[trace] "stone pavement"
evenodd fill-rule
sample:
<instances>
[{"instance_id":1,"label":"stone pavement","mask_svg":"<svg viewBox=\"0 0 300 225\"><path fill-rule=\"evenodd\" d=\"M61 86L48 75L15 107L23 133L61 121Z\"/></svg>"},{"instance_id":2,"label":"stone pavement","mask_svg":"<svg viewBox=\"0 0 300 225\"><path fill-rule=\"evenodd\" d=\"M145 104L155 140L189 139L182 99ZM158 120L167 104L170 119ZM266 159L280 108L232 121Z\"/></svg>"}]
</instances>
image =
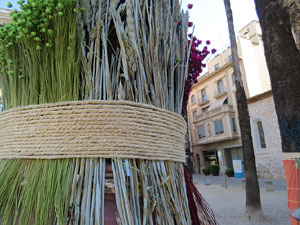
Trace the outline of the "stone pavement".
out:
<instances>
[{"instance_id":1,"label":"stone pavement","mask_svg":"<svg viewBox=\"0 0 300 225\"><path fill-rule=\"evenodd\" d=\"M266 190L266 186L265 181L271 179L259 179L262 207L265 219L264 221L255 223L248 222L245 218L245 189L243 189L241 179L235 178L227 178L228 189L222 187L224 180L222 175L217 177L209 176L211 185L205 185L205 181L208 177L201 175L194 175L194 181L199 191L206 200L214 212L217 220L220 225L290 225L289 214L289 210L287 206L287 197L285 180L281 179L272 179L272 187L274 191L268 192Z\"/></svg>"}]
</instances>

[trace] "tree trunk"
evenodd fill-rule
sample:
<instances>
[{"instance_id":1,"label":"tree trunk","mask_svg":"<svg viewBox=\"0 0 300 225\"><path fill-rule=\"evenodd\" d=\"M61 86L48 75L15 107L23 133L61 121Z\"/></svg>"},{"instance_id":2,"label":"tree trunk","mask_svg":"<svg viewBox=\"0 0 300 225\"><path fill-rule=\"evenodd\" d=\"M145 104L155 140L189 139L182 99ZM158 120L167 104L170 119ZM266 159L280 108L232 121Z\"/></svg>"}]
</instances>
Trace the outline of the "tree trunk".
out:
<instances>
[{"instance_id":1,"label":"tree trunk","mask_svg":"<svg viewBox=\"0 0 300 225\"><path fill-rule=\"evenodd\" d=\"M255 159L253 144L252 140L250 123L250 119L246 97L241 76L241 73L239 65L239 59L233 23L232 10L231 12L230 0L224 0L226 11L231 44L232 57L234 73L236 77L235 86L236 84L236 94L238 114L241 133L242 145L244 161L245 174L246 196L246 214L247 218L251 221L258 221L263 220L263 214L261 206L260 193L257 175Z\"/></svg>"},{"instance_id":2,"label":"tree trunk","mask_svg":"<svg viewBox=\"0 0 300 225\"><path fill-rule=\"evenodd\" d=\"M293 11L289 7L296 7L300 8L298 1L289 1L294 3L287 6L286 1L272 0L255 0L256 8L260 21L265 51L266 60L270 76L276 110L279 124L282 143L282 152L300 152L300 55L296 45L296 39L293 38L291 21L292 15L288 14ZM299 22L295 25L300 27Z\"/></svg>"}]
</instances>

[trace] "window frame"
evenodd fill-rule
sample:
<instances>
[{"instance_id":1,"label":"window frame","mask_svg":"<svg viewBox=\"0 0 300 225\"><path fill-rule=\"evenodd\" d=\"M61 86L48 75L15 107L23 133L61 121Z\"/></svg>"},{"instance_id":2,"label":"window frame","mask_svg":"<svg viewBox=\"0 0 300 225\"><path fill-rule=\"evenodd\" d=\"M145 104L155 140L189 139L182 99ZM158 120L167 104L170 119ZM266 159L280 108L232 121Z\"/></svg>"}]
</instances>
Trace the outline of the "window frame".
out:
<instances>
[{"instance_id":1,"label":"window frame","mask_svg":"<svg viewBox=\"0 0 300 225\"><path fill-rule=\"evenodd\" d=\"M206 89L205 88L201 90L201 101L203 102L208 101L206 91Z\"/></svg>"},{"instance_id":2,"label":"window frame","mask_svg":"<svg viewBox=\"0 0 300 225\"><path fill-rule=\"evenodd\" d=\"M217 81L217 86L218 94L224 93L225 91L224 83L223 79L221 79ZM221 84L222 84L222 86L218 86ZM219 88L222 87L222 90Z\"/></svg>"},{"instance_id":3,"label":"window frame","mask_svg":"<svg viewBox=\"0 0 300 225\"><path fill-rule=\"evenodd\" d=\"M224 134L225 132L223 121L223 119L218 119L220 120L215 120L214 123L214 131L215 135L217 135ZM222 124L222 126L219 125ZM222 129L219 128L223 127L222 128Z\"/></svg>"},{"instance_id":4,"label":"window frame","mask_svg":"<svg viewBox=\"0 0 300 225\"><path fill-rule=\"evenodd\" d=\"M201 138L205 138L206 137L206 133L205 126L203 123L202 125L196 126L197 134L197 139L200 140ZM199 129L201 127L204 129L202 130L204 135L200 136Z\"/></svg>"},{"instance_id":5,"label":"window frame","mask_svg":"<svg viewBox=\"0 0 300 225\"><path fill-rule=\"evenodd\" d=\"M235 117L231 117L231 124L233 133L237 133L238 132L237 127L237 125Z\"/></svg>"},{"instance_id":6,"label":"window frame","mask_svg":"<svg viewBox=\"0 0 300 225\"><path fill-rule=\"evenodd\" d=\"M256 132L258 140L258 145L260 149L265 149L267 148L266 137L266 133L263 125L262 120L257 120L255 121L256 127ZM259 125L260 123L260 127Z\"/></svg>"},{"instance_id":7,"label":"window frame","mask_svg":"<svg viewBox=\"0 0 300 225\"><path fill-rule=\"evenodd\" d=\"M195 95L192 95L191 98L191 105L197 104L196 103L196 99Z\"/></svg>"}]
</instances>

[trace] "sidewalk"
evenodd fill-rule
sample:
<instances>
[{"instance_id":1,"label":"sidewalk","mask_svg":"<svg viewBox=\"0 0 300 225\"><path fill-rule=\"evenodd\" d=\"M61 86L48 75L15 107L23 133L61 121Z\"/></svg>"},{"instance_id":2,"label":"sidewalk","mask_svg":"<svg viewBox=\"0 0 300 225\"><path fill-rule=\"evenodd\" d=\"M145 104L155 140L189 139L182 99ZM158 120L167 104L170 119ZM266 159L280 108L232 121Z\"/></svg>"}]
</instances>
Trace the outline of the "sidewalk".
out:
<instances>
[{"instance_id":1,"label":"sidewalk","mask_svg":"<svg viewBox=\"0 0 300 225\"><path fill-rule=\"evenodd\" d=\"M221 186L224 182L223 176L219 176L215 177L211 176L209 177L211 185L205 185L205 181L208 177L201 175L194 175L194 182L199 191L213 210L220 225L290 225L289 212L287 205L287 197L285 180L281 179L259 179L262 207L265 219L263 222L257 223L250 223L244 218L245 212L245 189L243 189L241 179L235 178L227 178L227 182L228 188L226 189ZM266 192L265 180L272 180L272 188L275 190L271 192Z\"/></svg>"}]
</instances>

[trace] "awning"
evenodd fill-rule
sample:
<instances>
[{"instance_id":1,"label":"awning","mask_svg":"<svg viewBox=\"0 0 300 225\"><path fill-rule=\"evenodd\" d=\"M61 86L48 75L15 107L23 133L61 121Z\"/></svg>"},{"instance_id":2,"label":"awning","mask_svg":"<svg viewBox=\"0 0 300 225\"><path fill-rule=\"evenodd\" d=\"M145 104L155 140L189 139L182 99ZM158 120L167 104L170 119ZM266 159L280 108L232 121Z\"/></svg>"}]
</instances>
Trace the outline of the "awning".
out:
<instances>
[{"instance_id":1,"label":"awning","mask_svg":"<svg viewBox=\"0 0 300 225\"><path fill-rule=\"evenodd\" d=\"M228 149L235 148L239 148L243 146L240 144L235 144L237 145L226 146L222 148L224 149Z\"/></svg>"},{"instance_id":2,"label":"awning","mask_svg":"<svg viewBox=\"0 0 300 225\"><path fill-rule=\"evenodd\" d=\"M213 109L220 108L222 106L227 99L227 97L224 98L216 102L209 106L208 111L215 110Z\"/></svg>"}]
</instances>

